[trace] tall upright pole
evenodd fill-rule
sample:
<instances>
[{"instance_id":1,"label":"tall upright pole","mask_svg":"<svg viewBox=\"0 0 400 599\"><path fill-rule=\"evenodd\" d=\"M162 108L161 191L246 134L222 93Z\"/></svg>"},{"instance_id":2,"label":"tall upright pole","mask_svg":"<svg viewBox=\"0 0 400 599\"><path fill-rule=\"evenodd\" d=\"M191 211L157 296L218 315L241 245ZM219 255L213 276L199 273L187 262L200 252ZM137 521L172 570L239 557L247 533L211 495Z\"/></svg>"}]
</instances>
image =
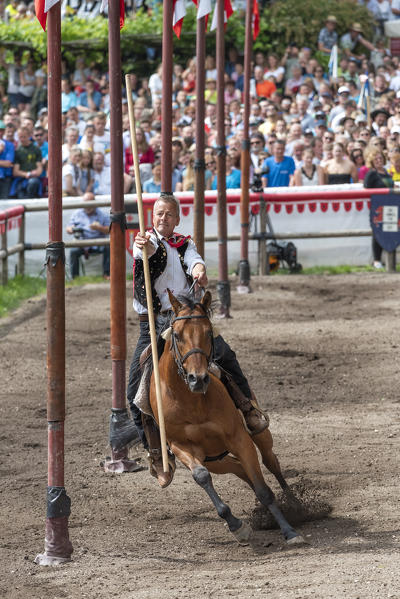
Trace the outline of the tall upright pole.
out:
<instances>
[{"instance_id":1,"label":"tall upright pole","mask_svg":"<svg viewBox=\"0 0 400 599\"><path fill-rule=\"evenodd\" d=\"M112 406L110 424L110 441L113 459L104 461L104 470L115 472L131 472L142 468L136 461L128 459L128 449L121 446L121 438L129 436L129 429L134 428L134 424L129 418L126 405L126 380L125 375L126 359L126 259L125 237L126 225L123 186L123 153L122 130L122 83L120 41L120 3L110 0L108 9L109 31L108 35L109 51L110 102L112 108L110 114L111 162L111 213L110 236L110 297L111 331L112 387Z\"/></svg>"},{"instance_id":2,"label":"tall upright pole","mask_svg":"<svg viewBox=\"0 0 400 599\"><path fill-rule=\"evenodd\" d=\"M162 105L161 154L162 158L161 167L161 192L172 193L172 98L173 51L173 0L164 0L163 5L163 28L162 51Z\"/></svg>"},{"instance_id":3,"label":"tall upright pole","mask_svg":"<svg viewBox=\"0 0 400 599\"><path fill-rule=\"evenodd\" d=\"M68 520L70 513L70 501L64 485L64 432L65 410L65 249L62 237L62 155L61 148L62 140L61 105L61 4L57 3L48 13L47 18L48 29L47 42L48 86L48 128L49 162L48 174L49 184L48 200L49 214L49 241L46 248L47 286L47 391L48 453L47 513L45 532L45 552L36 556L35 563L42 565L57 565L70 560L73 550L68 531Z\"/></svg>"},{"instance_id":4,"label":"tall upright pole","mask_svg":"<svg viewBox=\"0 0 400 599\"><path fill-rule=\"evenodd\" d=\"M250 88L251 66L252 40L252 28L253 0L247 0L245 31L244 77L244 100L243 137L241 157L241 221L241 259L239 265L239 285L236 290L240 293L250 293L250 269L248 257L249 210L250 153L249 125L250 107Z\"/></svg>"},{"instance_id":5,"label":"tall upright pole","mask_svg":"<svg viewBox=\"0 0 400 599\"><path fill-rule=\"evenodd\" d=\"M224 77L225 55L224 14L224 0L217 0L217 8L216 62L217 70L217 146L216 150L217 154L217 211L218 233L218 277L217 290L220 303L220 317L230 318L229 309L231 304L230 291L230 284L228 278L227 243L227 219L226 196L226 152L225 129Z\"/></svg>"},{"instance_id":6,"label":"tall upright pole","mask_svg":"<svg viewBox=\"0 0 400 599\"><path fill-rule=\"evenodd\" d=\"M201 19L197 19L196 56L196 139L195 162L195 184L194 207L194 221L193 225L194 233L194 240L200 254L204 259L204 202L205 180L205 162L204 158L205 136L204 122L205 116L205 100L204 96L205 82L205 26L206 18L202 17Z\"/></svg>"}]
</instances>

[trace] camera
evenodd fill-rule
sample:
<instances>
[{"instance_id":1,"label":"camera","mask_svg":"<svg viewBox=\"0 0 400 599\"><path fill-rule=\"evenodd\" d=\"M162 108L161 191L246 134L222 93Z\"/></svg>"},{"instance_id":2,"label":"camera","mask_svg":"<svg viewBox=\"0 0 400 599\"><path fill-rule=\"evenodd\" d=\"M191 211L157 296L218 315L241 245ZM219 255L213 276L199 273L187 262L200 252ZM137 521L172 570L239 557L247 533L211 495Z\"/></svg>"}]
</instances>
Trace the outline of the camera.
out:
<instances>
[{"instance_id":1,"label":"camera","mask_svg":"<svg viewBox=\"0 0 400 599\"><path fill-rule=\"evenodd\" d=\"M73 227L72 229L72 233L75 238L78 239L82 238L83 234L83 228L77 227Z\"/></svg>"},{"instance_id":2,"label":"camera","mask_svg":"<svg viewBox=\"0 0 400 599\"><path fill-rule=\"evenodd\" d=\"M266 176L269 172L269 169L270 168L266 167L262 169L255 169L254 171L253 178L253 182L251 186L251 190L256 193L261 193L263 190L262 177Z\"/></svg>"}]
</instances>

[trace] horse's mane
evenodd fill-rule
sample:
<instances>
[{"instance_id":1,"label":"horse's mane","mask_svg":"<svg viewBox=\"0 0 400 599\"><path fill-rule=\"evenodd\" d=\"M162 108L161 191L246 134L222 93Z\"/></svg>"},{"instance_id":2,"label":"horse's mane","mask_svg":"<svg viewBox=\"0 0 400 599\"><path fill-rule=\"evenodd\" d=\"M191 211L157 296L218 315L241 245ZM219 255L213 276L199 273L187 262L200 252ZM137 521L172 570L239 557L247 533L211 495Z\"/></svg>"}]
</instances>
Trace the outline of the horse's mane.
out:
<instances>
[{"instance_id":1,"label":"horse's mane","mask_svg":"<svg viewBox=\"0 0 400 599\"><path fill-rule=\"evenodd\" d=\"M178 301L184 306L190 308L188 309L193 310L198 306L199 306L208 318L211 319L212 315L212 309L211 305L208 310L205 307L201 302L194 299L193 296L184 295L181 295L177 296Z\"/></svg>"}]
</instances>

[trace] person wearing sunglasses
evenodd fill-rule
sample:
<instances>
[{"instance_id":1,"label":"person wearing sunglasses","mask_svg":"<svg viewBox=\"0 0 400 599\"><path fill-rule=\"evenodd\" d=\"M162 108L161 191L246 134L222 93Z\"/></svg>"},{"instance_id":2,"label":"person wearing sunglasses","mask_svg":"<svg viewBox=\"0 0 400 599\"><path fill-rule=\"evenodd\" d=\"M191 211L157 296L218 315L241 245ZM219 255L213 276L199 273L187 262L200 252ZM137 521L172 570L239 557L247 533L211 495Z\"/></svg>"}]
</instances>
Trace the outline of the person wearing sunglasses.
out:
<instances>
[{"instance_id":1,"label":"person wearing sunglasses","mask_svg":"<svg viewBox=\"0 0 400 599\"><path fill-rule=\"evenodd\" d=\"M368 169L365 166L365 162L363 152L359 149L353 149L350 153L350 158L351 160L355 165L357 169L359 182L363 180Z\"/></svg>"}]
</instances>

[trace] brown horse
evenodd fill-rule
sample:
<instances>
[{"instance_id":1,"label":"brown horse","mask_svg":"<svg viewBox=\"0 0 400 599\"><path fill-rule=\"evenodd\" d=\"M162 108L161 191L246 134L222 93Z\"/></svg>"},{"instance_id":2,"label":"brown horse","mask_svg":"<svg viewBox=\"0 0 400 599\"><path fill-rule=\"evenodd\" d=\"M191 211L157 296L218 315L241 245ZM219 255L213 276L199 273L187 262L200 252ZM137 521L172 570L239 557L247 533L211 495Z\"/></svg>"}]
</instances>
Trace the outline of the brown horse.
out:
<instances>
[{"instance_id":1,"label":"brown horse","mask_svg":"<svg viewBox=\"0 0 400 599\"><path fill-rule=\"evenodd\" d=\"M220 474L233 473L250 485L261 504L270 510L288 543L300 543L304 540L288 523L277 506L272 490L266 484L262 474L256 450L256 445L261 453L264 464L276 477L283 489L290 495L289 488L281 472L278 460L272 450L273 443L271 433L267 429L251 437L246 428L242 416L236 408L224 385L210 370L213 354L213 331L209 316L211 294L206 292L201 302L195 303L190 300L177 299L169 292L174 315L171 321L170 335L159 363L160 378L166 435L171 450L191 472L194 479L208 494L219 516L227 522L229 529L240 543L247 543L251 533L250 527L234 516L228 505L224 503L214 489L210 472ZM157 422L158 418L154 380L151 381L150 403Z\"/></svg>"}]
</instances>

